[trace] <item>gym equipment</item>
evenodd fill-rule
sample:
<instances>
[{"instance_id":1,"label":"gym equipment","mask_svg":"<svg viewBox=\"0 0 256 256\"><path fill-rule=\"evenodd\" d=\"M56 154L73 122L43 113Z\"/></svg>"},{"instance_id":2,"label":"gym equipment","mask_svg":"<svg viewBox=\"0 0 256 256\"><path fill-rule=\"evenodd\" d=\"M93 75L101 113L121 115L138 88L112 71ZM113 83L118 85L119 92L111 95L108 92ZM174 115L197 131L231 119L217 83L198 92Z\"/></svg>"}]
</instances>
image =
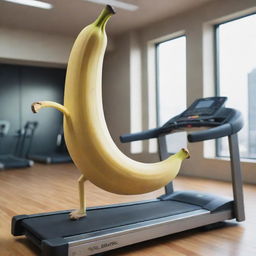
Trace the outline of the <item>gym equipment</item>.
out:
<instances>
[{"instance_id":1,"label":"gym equipment","mask_svg":"<svg viewBox=\"0 0 256 256\"><path fill-rule=\"evenodd\" d=\"M174 191L172 182L165 187L165 194L156 199L129 203L88 208L87 217L74 222L68 219L71 210L31 215L19 215L12 218L12 235L17 236L24 235L41 249L42 256L82 256L100 253L117 248L170 234L235 218L239 222L245 219L238 139L237 133L242 128L243 124L241 113L237 110L224 107L225 97L213 97L196 100L187 110L172 118L162 126L158 128L134 134L123 135L120 139L124 142L154 138L158 139L160 156L161 160L169 156L164 135L186 129L205 127L209 129L194 131L187 136L189 142L193 143L227 136L229 143L233 198L227 198L205 193L193 191Z\"/></svg>"},{"instance_id":2,"label":"gym equipment","mask_svg":"<svg viewBox=\"0 0 256 256\"><path fill-rule=\"evenodd\" d=\"M49 164L56 163L65 163L72 162L72 160L68 153L65 143L63 133L63 129L60 129L60 131L57 136L56 148L54 153L46 154L47 155L41 154L30 154L31 150L31 148L34 138L35 131L38 126L38 122L36 121L28 121L24 126L24 128L18 131L17 134L18 138L15 151L15 155L29 159L37 162Z\"/></svg>"},{"instance_id":3,"label":"gym equipment","mask_svg":"<svg viewBox=\"0 0 256 256\"><path fill-rule=\"evenodd\" d=\"M34 136L35 131L38 126L38 122L36 121L27 121L24 126L24 128L17 131L17 136L18 138L15 151L15 154L19 156L24 157L28 159L31 159L27 157L30 150Z\"/></svg>"},{"instance_id":4,"label":"gym equipment","mask_svg":"<svg viewBox=\"0 0 256 256\"><path fill-rule=\"evenodd\" d=\"M64 138L63 129L64 128L61 128L57 136L56 147L55 152L48 154L31 154L29 153L31 148L32 142L30 142L30 147L28 148L27 157L29 159L31 159L37 162L48 164L61 163L68 163L72 162L72 160L67 150Z\"/></svg>"},{"instance_id":5,"label":"gym equipment","mask_svg":"<svg viewBox=\"0 0 256 256\"><path fill-rule=\"evenodd\" d=\"M15 155L8 154L0 155L0 170L6 169L17 168L22 168L29 167L33 166L34 162L31 160L29 160L19 156L16 152L16 149L15 151ZM2 138L7 135L8 132L10 127L10 123L8 121L0 120L0 137ZM16 148L17 150L18 143L17 141Z\"/></svg>"}]
</instances>

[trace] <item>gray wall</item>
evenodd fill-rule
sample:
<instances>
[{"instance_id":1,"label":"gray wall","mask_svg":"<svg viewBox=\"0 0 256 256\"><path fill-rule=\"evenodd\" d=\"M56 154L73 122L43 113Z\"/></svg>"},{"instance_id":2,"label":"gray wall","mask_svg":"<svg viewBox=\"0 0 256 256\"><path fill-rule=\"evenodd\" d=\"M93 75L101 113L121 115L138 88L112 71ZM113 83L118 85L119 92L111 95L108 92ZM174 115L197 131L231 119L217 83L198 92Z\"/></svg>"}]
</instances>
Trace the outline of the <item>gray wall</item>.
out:
<instances>
[{"instance_id":1,"label":"gray wall","mask_svg":"<svg viewBox=\"0 0 256 256\"><path fill-rule=\"evenodd\" d=\"M105 116L108 127L111 135L114 141L121 146L120 149L127 154L129 154L129 145L120 145L119 140L119 135L130 132L130 121L129 94L130 90L129 67L129 35L124 35L115 41L115 49L111 52L107 52L104 60L103 79L103 100ZM120 56L123 58L120 60Z\"/></svg>"},{"instance_id":2,"label":"gray wall","mask_svg":"<svg viewBox=\"0 0 256 256\"><path fill-rule=\"evenodd\" d=\"M47 109L41 112L37 115L33 114L31 110L31 103L35 101L44 100L50 100L62 103L63 99L63 95L65 75L65 69L33 67L14 65L10 65L0 64L0 120L6 120L10 122L10 130L7 136L0 141L0 153L12 153L14 152L17 139L16 135L17 130L22 129L27 121L37 121L39 125L35 133L35 137L32 146L31 153L48 153L54 151L56 144L56 138L62 123L62 115L57 111Z\"/></svg>"}]
</instances>

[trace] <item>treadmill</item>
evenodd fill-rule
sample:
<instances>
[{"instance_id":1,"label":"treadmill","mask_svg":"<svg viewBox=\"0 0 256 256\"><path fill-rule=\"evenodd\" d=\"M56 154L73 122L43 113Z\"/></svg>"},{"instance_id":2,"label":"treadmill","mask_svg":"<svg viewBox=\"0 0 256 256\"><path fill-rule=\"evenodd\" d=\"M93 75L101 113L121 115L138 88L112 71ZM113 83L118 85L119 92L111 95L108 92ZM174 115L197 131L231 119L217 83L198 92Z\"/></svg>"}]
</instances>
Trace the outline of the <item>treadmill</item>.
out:
<instances>
[{"instance_id":1,"label":"treadmill","mask_svg":"<svg viewBox=\"0 0 256 256\"><path fill-rule=\"evenodd\" d=\"M6 154L0 155L0 170L16 168L24 168L33 166L34 162L25 158L21 157L18 154L17 156L16 151L14 155L10 154ZM4 120L0 120L0 138L2 138L7 135L10 127L10 123L9 122Z\"/></svg>"},{"instance_id":2,"label":"treadmill","mask_svg":"<svg viewBox=\"0 0 256 256\"><path fill-rule=\"evenodd\" d=\"M57 136L56 147L54 152L53 153L45 154L30 154L29 152L31 147L28 148L27 158L30 159L34 160L36 162L47 164L69 163L73 161L72 160L70 156L66 147L65 141L64 139L63 128L61 128ZM30 147L31 145L32 143L30 142Z\"/></svg>"},{"instance_id":3,"label":"treadmill","mask_svg":"<svg viewBox=\"0 0 256 256\"><path fill-rule=\"evenodd\" d=\"M18 138L15 151L15 154L23 157L28 158L28 153L31 147L34 136L35 131L38 126L38 122L36 121L27 121L24 126L24 128L17 131L17 136Z\"/></svg>"},{"instance_id":4,"label":"treadmill","mask_svg":"<svg viewBox=\"0 0 256 256\"><path fill-rule=\"evenodd\" d=\"M87 208L87 217L76 221L71 221L68 215L71 210L29 215L20 215L13 217L11 233L15 236L24 235L40 249L42 256L79 256L92 255L151 239L223 221L234 219L239 222L245 220L238 140L237 132L242 128L243 124L241 113L237 110L224 107L227 97L212 97L197 100L185 111L171 119L161 127L134 134L127 134L120 137L122 142L127 142L152 138L158 138L160 158L162 160L169 156L167 150L165 136L170 133L186 129L205 127L209 129L193 131L187 135L188 141L192 143L224 137L228 137L229 144L233 194L233 198L227 198L196 191L174 191L172 182L165 187L165 193L157 199L120 204Z\"/></svg>"}]
</instances>

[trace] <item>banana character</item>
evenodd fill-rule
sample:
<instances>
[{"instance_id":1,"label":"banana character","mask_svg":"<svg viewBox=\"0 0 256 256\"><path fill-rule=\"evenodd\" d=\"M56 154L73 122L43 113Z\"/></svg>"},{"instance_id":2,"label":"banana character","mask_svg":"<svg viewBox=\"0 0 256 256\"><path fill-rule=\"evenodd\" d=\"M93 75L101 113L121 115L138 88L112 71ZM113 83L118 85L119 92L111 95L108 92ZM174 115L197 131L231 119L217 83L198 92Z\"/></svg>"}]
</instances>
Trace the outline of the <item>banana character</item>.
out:
<instances>
[{"instance_id":1,"label":"banana character","mask_svg":"<svg viewBox=\"0 0 256 256\"><path fill-rule=\"evenodd\" d=\"M105 30L106 21L115 13L111 6L106 6L99 16L96 21L84 28L78 36L73 46L68 63L65 85L64 102L64 106L54 102L48 101L33 102L32 107L33 112L38 112L41 108L50 107L54 108L60 111L64 114L64 135L68 150L76 166L81 172L81 176L78 181L79 186L80 204L80 208L70 213L70 219L77 219L86 216L86 209L84 197L84 183L87 179L97 186L107 191L115 193L128 195L146 193L161 188L175 178L179 171L181 164L184 159L189 157L189 153L184 148L176 154L161 162L153 163L140 163L129 158L120 151L113 141L109 133L105 120L102 102L102 89L101 84L103 59L106 47L107 41Z\"/></svg>"}]
</instances>

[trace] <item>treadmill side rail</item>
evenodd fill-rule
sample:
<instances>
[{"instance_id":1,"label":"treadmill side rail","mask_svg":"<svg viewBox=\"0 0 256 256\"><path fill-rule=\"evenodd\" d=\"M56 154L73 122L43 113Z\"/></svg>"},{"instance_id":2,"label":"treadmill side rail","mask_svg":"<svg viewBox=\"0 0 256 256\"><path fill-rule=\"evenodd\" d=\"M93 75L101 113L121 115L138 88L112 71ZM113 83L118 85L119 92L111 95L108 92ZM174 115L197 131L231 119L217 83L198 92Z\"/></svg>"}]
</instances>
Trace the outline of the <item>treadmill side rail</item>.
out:
<instances>
[{"instance_id":1,"label":"treadmill side rail","mask_svg":"<svg viewBox=\"0 0 256 256\"><path fill-rule=\"evenodd\" d=\"M188 203L202 207L204 209L211 211L211 212L224 210L233 209L233 205L234 203L233 199L218 196L210 194L198 192L199 191L176 191L171 194L165 194L159 197L159 199L164 201L169 200L177 201L179 202Z\"/></svg>"},{"instance_id":2,"label":"treadmill side rail","mask_svg":"<svg viewBox=\"0 0 256 256\"><path fill-rule=\"evenodd\" d=\"M18 216L14 216L12 219L11 231L12 235L17 236L24 235L24 229L22 225L22 221L26 218L30 216L26 215L16 215Z\"/></svg>"},{"instance_id":3,"label":"treadmill side rail","mask_svg":"<svg viewBox=\"0 0 256 256\"><path fill-rule=\"evenodd\" d=\"M230 210L218 212L213 214L206 210L198 210L193 212L181 214L178 215L160 219L155 222L146 222L143 227L140 226L131 228L127 227L123 227L123 231L115 232L114 230L110 231L106 230L106 234L95 236L91 234L86 238L79 240L77 235L76 240L75 242L72 237L68 238L64 238L68 241L71 240L69 243L68 256L84 256L97 254L129 245L164 236L210 224L234 218ZM54 255L57 256L67 256L64 254L62 255Z\"/></svg>"}]
</instances>

